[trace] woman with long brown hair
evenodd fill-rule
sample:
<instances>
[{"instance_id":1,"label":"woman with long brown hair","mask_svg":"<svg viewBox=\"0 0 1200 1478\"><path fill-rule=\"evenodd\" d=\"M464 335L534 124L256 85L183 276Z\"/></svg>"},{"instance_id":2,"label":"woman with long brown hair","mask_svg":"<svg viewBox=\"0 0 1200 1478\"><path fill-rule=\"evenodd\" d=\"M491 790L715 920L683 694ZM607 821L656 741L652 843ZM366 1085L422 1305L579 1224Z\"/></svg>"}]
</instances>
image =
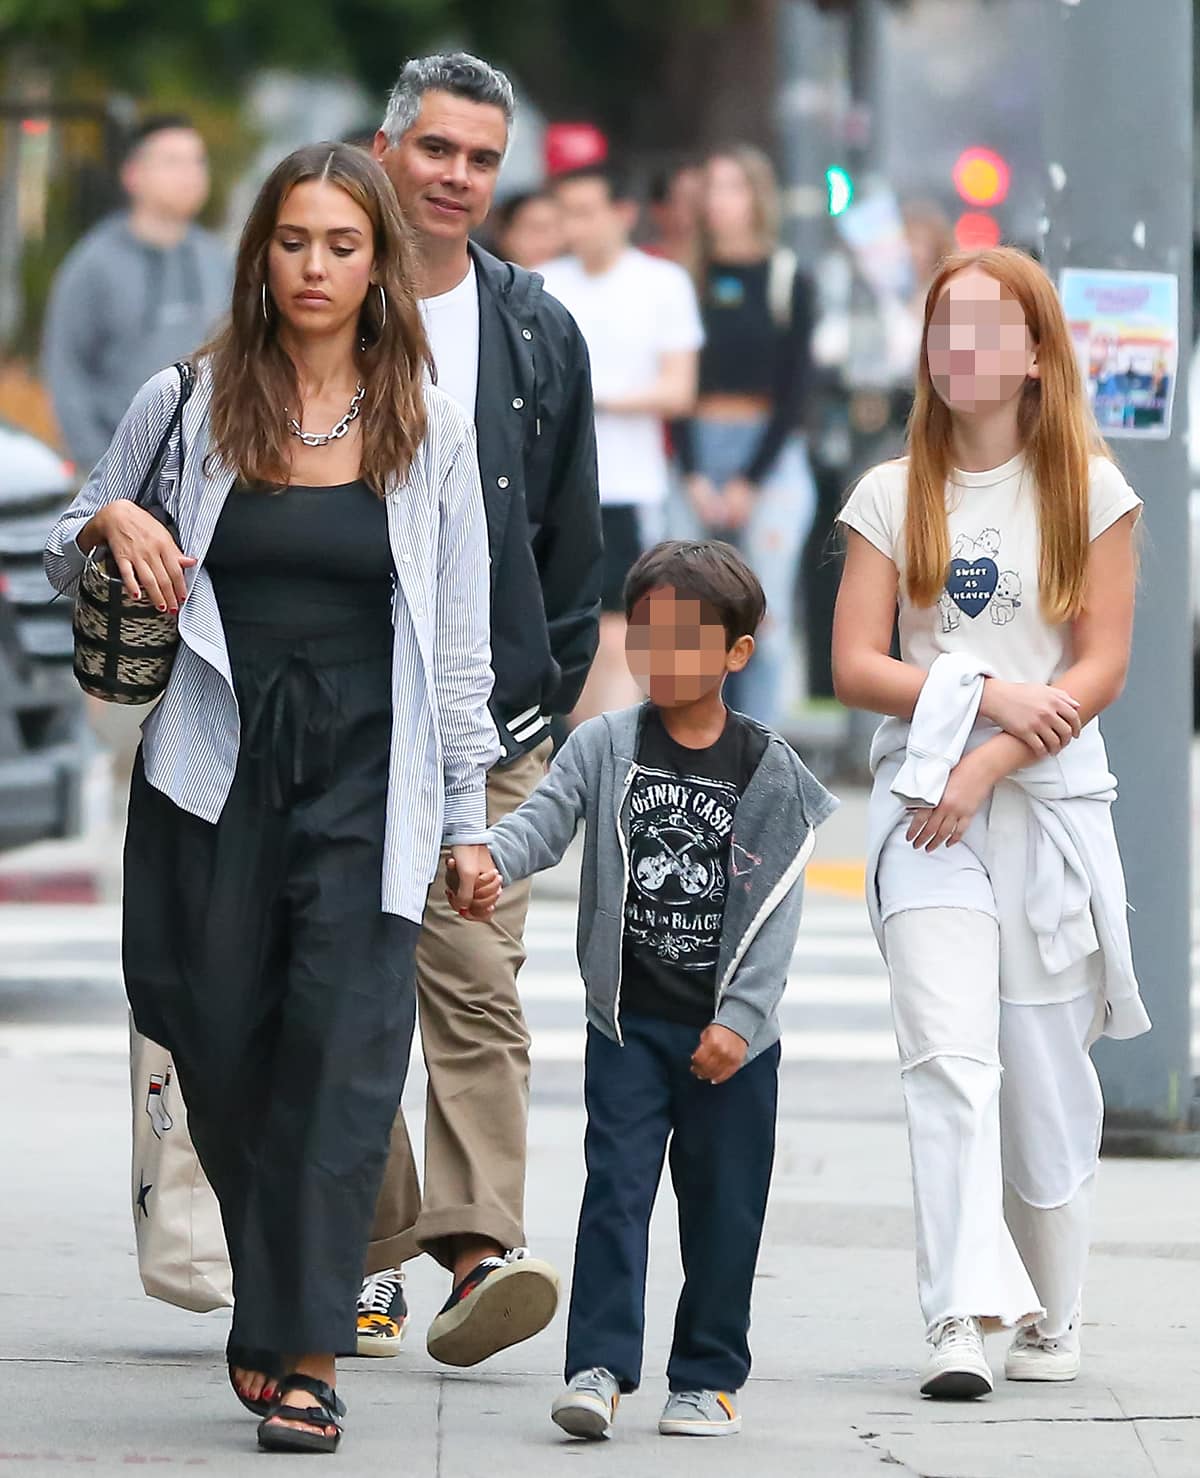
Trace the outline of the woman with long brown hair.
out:
<instances>
[{"instance_id":1,"label":"woman with long brown hair","mask_svg":"<svg viewBox=\"0 0 1200 1478\"><path fill-rule=\"evenodd\" d=\"M696 283L705 334L699 365L699 395L693 418L675 425L676 448L687 495L680 531L728 539L741 549L765 588L768 610L751 664L728 689L731 703L769 726L776 725L794 654L794 615L799 564L816 509L816 494L803 433L811 377L812 285L791 251L780 244L780 197L773 167L763 152L746 145L715 151L703 165Z\"/></svg>"},{"instance_id":2,"label":"woman with long brown hair","mask_svg":"<svg viewBox=\"0 0 1200 1478\"><path fill-rule=\"evenodd\" d=\"M127 989L137 1029L172 1051L199 1157L219 1199L234 1273L235 1308L228 1352L231 1378L242 1401L261 1416L259 1443L271 1449L334 1450L342 1429L334 1357L356 1350L355 1308L373 1209L408 1059L414 1020L413 954L428 888L445 844L470 888L485 858L484 774L499 750L486 702L490 688L486 530L471 429L453 402L428 382L429 353L412 284L411 249L391 187L379 165L348 145L318 144L291 154L264 183L241 238L230 324L197 359L197 386L182 415L182 475L159 489L172 530L129 500L176 408L178 377L168 370L139 391L107 454L48 540L47 569L59 589L72 589L90 552L105 545L130 594L178 614L180 647L165 695L147 721L132 784L125 861L123 956Z\"/></svg>"},{"instance_id":3,"label":"woman with long brown hair","mask_svg":"<svg viewBox=\"0 0 1200 1478\"><path fill-rule=\"evenodd\" d=\"M1139 502L1094 427L1064 313L1047 274L1019 250L1004 248L950 257L936 273L928 294L907 457L866 474L841 513L849 539L833 634L837 694L850 706L888 715L873 744L874 783L868 827L868 904L889 972L912 1159L919 1294L931 1351L921 1389L928 1397L975 1398L993 1390L983 1334L1016 1327L1004 1366L1010 1381L1072 1381L1081 1367L1081 1304L1104 1103L1089 1051L1096 1037L1131 1038L1150 1026L1138 992L1127 929L1125 884L1110 810L1116 793L1097 719L1124 686L1133 629ZM890 654L898 614L900 658Z\"/></svg>"}]
</instances>

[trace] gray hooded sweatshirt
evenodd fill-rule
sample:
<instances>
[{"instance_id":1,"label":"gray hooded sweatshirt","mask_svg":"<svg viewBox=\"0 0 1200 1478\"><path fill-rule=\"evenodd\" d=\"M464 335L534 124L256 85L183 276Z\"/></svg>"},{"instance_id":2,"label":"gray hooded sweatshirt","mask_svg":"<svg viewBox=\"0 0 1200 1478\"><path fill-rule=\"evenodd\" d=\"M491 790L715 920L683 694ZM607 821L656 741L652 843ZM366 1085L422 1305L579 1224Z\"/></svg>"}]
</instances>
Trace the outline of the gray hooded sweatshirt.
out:
<instances>
[{"instance_id":1,"label":"gray hooded sweatshirt","mask_svg":"<svg viewBox=\"0 0 1200 1478\"><path fill-rule=\"evenodd\" d=\"M139 388L160 371L198 348L230 308L231 269L228 254L216 237L192 225L177 246L165 250L135 237L124 214L102 221L71 250L56 277L47 310L43 347L43 367L66 448L82 474L90 470L107 448L117 426Z\"/></svg>"},{"instance_id":2,"label":"gray hooded sweatshirt","mask_svg":"<svg viewBox=\"0 0 1200 1478\"><path fill-rule=\"evenodd\" d=\"M489 848L506 885L560 862L583 819L586 829L580 884L577 953L586 992L588 1022L620 1043L619 1003L625 903L629 874L629 791L637 770L638 744L647 703L588 721L575 730L531 798L489 830ZM800 924L804 872L815 842L815 830L838 805L780 737L755 725L766 747L735 811L730 844L729 885L719 946L713 1019L749 1042L748 1062L780 1038L777 1007L784 990Z\"/></svg>"}]
</instances>

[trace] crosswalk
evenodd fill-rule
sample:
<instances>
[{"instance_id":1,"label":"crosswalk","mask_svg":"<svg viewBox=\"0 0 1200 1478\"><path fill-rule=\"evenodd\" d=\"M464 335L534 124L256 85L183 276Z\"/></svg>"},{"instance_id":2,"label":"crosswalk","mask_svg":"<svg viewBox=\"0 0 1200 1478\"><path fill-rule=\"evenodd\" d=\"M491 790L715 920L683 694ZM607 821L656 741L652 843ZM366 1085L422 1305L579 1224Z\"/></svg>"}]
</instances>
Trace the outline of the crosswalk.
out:
<instances>
[{"instance_id":1,"label":"crosswalk","mask_svg":"<svg viewBox=\"0 0 1200 1478\"><path fill-rule=\"evenodd\" d=\"M809 900L781 1011L788 1061L894 1062L896 1051L891 1029L887 978L861 902L813 897ZM534 1061L573 1061L582 1057L584 1035L582 990L575 961L575 908L569 900L534 897L526 937L528 960L521 978L521 992L531 1033Z\"/></svg>"},{"instance_id":2,"label":"crosswalk","mask_svg":"<svg viewBox=\"0 0 1200 1478\"><path fill-rule=\"evenodd\" d=\"M120 967L119 910L114 906L0 905L0 1058L127 1054L127 1028ZM788 1064L892 1064L897 1059L890 1018L888 983L862 903L842 892L811 889L781 1011ZM565 1064L582 1061L585 1033L583 995L575 959L576 904L560 889L534 894L526 935L528 962L521 976L521 992L532 1040L534 1063ZM1200 1062L1200 999L1198 995L1193 1051Z\"/></svg>"}]
</instances>

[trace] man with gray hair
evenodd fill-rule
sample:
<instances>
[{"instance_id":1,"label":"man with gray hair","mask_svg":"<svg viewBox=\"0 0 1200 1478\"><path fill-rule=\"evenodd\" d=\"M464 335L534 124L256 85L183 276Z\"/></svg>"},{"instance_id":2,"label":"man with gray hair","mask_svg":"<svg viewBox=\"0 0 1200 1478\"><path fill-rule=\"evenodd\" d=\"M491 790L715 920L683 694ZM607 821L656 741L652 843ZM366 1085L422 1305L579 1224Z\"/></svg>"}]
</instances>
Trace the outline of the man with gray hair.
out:
<instances>
[{"instance_id":1,"label":"man with gray hair","mask_svg":"<svg viewBox=\"0 0 1200 1478\"><path fill-rule=\"evenodd\" d=\"M543 775L550 753L550 718L572 711L597 648L602 554L590 370L584 341L568 311L543 291L541 277L497 260L469 240L490 210L513 119L513 90L504 73L463 52L409 61L400 75L372 150L387 172L419 245L419 291L440 384L474 419L491 554L493 711L503 751L487 785L491 822L517 808ZM438 881L430 891L416 960L421 1037L429 1079L422 1192L402 1112L397 1118L359 1305L359 1354L396 1354L407 1319L401 1265L427 1251L453 1275L451 1297L430 1326L426 1345L436 1360L469 1366L544 1329L556 1310L559 1286L554 1268L527 1255L523 1223L530 1042L517 993L529 884L507 889L487 927L469 923L450 906Z\"/></svg>"}]
</instances>

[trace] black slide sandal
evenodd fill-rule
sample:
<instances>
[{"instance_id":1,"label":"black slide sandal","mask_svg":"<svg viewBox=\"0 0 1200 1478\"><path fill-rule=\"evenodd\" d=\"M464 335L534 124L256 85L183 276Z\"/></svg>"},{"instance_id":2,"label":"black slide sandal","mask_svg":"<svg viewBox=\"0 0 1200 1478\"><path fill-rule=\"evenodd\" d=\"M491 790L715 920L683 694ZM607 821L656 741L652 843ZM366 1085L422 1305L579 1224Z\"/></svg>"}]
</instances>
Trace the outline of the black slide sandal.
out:
<instances>
[{"instance_id":1,"label":"black slide sandal","mask_svg":"<svg viewBox=\"0 0 1200 1478\"><path fill-rule=\"evenodd\" d=\"M265 1451L336 1453L342 1434L342 1418L346 1413L346 1407L327 1383L300 1373L294 1373L282 1379L279 1398L272 1406L268 1417L258 1424L258 1444ZM298 1407L287 1405L285 1399L288 1391L303 1390L313 1396L321 1404L313 1407ZM334 1429L321 1434L280 1425L275 1419Z\"/></svg>"},{"instance_id":2,"label":"black slide sandal","mask_svg":"<svg viewBox=\"0 0 1200 1478\"><path fill-rule=\"evenodd\" d=\"M241 1404L255 1416L262 1418L269 1414L275 1402L259 1398L245 1397L238 1388L234 1376L234 1368L258 1372L268 1377L275 1388L279 1387L282 1376L280 1356L273 1352L234 1345L229 1345L226 1352L228 1373L231 1387Z\"/></svg>"}]
</instances>

